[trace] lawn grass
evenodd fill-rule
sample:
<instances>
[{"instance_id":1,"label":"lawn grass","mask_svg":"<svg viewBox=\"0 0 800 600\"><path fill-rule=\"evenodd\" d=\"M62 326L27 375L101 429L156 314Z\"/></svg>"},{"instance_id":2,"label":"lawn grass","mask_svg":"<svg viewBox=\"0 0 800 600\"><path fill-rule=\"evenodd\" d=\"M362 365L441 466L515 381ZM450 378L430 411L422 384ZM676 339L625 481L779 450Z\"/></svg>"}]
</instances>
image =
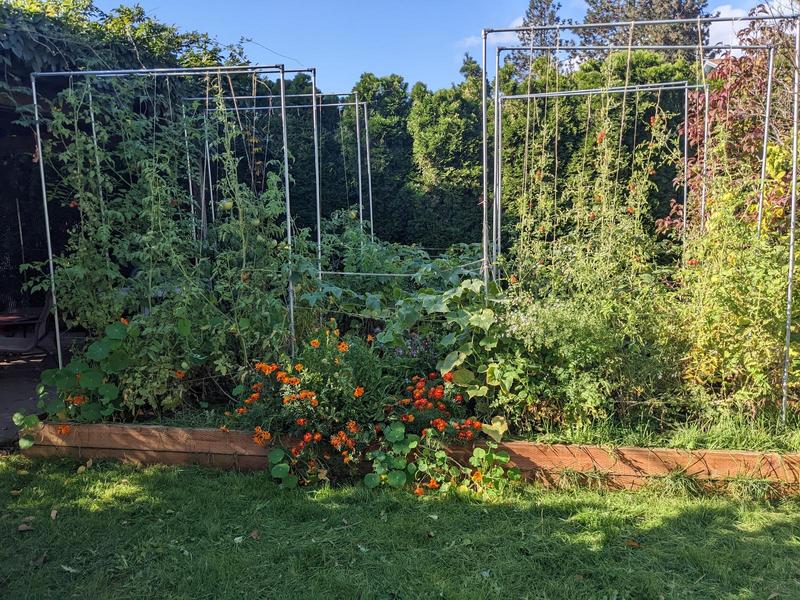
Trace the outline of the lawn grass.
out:
<instances>
[{"instance_id":1,"label":"lawn grass","mask_svg":"<svg viewBox=\"0 0 800 600\"><path fill-rule=\"evenodd\" d=\"M33 461L17 456L0 457L0 598L162 599L279 598L536 598L541 599L800 598L800 505L791 499L778 504L739 502L727 498L647 491L634 492L556 491L528 487L496 503L484 503L458 499L418 498L406 492L370 491L358 487L286 492L269 482L263 473L241 474L190 467L132 467L103 461L78 474L72 461ZM30 516L31 531L16 530Z\"/></svg>"}]
</instances>

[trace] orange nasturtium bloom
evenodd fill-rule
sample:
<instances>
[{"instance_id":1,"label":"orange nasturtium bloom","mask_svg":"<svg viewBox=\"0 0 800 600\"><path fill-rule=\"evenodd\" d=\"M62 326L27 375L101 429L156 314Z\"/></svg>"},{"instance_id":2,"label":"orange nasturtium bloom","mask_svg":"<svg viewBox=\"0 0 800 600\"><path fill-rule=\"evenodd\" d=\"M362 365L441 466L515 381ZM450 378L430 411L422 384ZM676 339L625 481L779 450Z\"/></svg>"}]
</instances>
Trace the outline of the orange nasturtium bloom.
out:
<instances>
[{"instance_id":1,"label":"orange nasturtium bloom","mask_svg":"<svg viewBox=\"0 0 800 600\"><path fill-rule=\"evenodd\" d=\"M370 334L368 334L366 338L366 339L368 343L372 343L375 339L374 335Z\"/></svg>"},{"instance_id":2,"label":"orange nasturtium bloom","mask_svg":"<svg viewBox=\"0 0 800 600\"><path fill-rule=\"evenodd\" d=\"M128 319L124 317L120 317L120 321L122 324L127 326L129 324L129 320Z\"/></svg>"},{"instance_id":3,"label":"orange nasturtium bloom","mask_svg":"<svg viewBox=\"0 0 800 600\"><path fill-rule=\"evenodd\" d=\"M349 346L347 342L345 341L340 341L337 346L337 348L341 353L345 353L349 350Z\"/></svg>"},{"instance_id":4,"label":"orange nasturtium bloom","mask_svg":"<svg viewBox=\"0 0 800 600\"><path fill-rule=\"evenodd\" d=\"M71 430L71 426L67 424L58 425L57 432L60 435L65 435L69 434Z\"/></svg>"},{"instance_id":5,"label":"orange nasturtium bloom","mask_svg":"<svg viewBox=\"0 0 800 600\"><path fill-rule=\"evenodd\" d=\"M184 379L186 375L186 372L182 370L176 370L175 373L176 378L180 380Z\"/></svg>"},{"instance_id":6,"label":"orange nasturtium bloom","mask_svg":"<svg viewBox=\"0 0 800 600\"><path fill-rule=\"evenodd\" d=\"M319 348L320 346L320 341L317 339L313 339L312 341L311 339L310 345L314 348Z\"/></svg>"},{"instance_id":7,"label":"orange nasturtium bloom","mask_svg":"<svg viewBox=\"0 0 800 600\"><path fill-rule=\"evenodd\" d=\"M353 393L354 398L359 398L363 396L365 392L365 388L361 386L357 386L359 387L356 387Z\"/></svg>"}]
</instances>

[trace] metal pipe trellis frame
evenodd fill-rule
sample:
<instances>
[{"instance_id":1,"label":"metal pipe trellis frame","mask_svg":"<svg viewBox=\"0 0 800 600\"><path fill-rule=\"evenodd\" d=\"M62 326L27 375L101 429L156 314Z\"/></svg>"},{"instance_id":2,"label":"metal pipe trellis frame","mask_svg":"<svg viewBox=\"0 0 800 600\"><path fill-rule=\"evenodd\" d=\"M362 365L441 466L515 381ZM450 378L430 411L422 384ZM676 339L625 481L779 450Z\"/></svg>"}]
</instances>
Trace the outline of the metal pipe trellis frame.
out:
<instances>
[{"instance_id":1,"label":"metal pipe trellis frame","mask_svg":"<svg viewBox=\"0 0 800 600\"><path fill-rule=\"evenodd\" d=\"M283 125L284 173L287 226L287 242L291 254L291 220L288 163L288 148L285 109L285 72L314 72L314 69L284 69L284 65L256 65L247 66L180 68L134 69L73 71L32 72L30 76L32 101L34 112L34 122L44 214L51 297L52 301L57 357L59 368L63 368L63 355L61 342L54 262L47 195L47 189L37 89L36 82L37 78L108 77L149 76L182 77L189 76L270 73L278 73L280 77ZM290 276L288 288L291 345L293 356L295 347L294 312L294 291Z\"/></svg>"},{"instance_id":2,"label":"metal pipe trellis frame","mask_svg":"<svg viewBox=\"0 0 800 600\"><path fill-rule=\"evenodd\" d=\"M728 44L664 45L644 44L628 46L617 44L607 45L578 45L574 46L552 45L528 46L500 46L496 48L495 73L498 79L501 52L513 51L520 51L547 50L551 51L602 50L720 50L724 51L739 50L768 50L766 104L764 118L764 133L762 147L762 153L760 185L757 225L757 235L760 236L763 217L763 210L766 170L766 160L771 109L772 84L773 82L775 45L763 45ZM687 216L686 205L688 197L688 136L684 136L684 164L683 233L685 233ZM688 96L685 100L685 124L688 124ZM498 113L498 108L497 85L495 85L495 108ZM708 119L708 115L704 113L704 132ZM500 234L499 229L495 234L498 241ZM495 175L500 170L495 165ZM497 138L494 145L497 152ZM495 213L500 211L496 208Z\"/></svg>"},{"instance_id":3,"label":"metal pipe trellis frame","mask_svg":"<svg viewBox=\"0 0 800 600\"><path fill-rule=\"evenodd\" d=\"M324 108L351 106L356 107L356 119L357 159L359 182L359 209L360 223L363 228L363 196L361 183L363 179L362 172L362 154L360 144L361 137L360 132L361 118L358 109L359 104L363 109L364 131L365 144L369 211L371 238L374 242L374 229L373 206L371 162L371 150L369 130L368 101L328 103L318 104L312 100L312 104L292 105L287 105L285 110L312 108L315 112ZM267 111L280 110L281 106L248 106L250 107L216 108L210 108L209 111L244 112ZM315 148L315 160L318 160L319 149ZM271 98L280 96L261 96L261 98ZM321 220L318 220L318 232L321 226ZM225 100L232 99L225 96ZM352 94L357 97L357 93Z\"/></svg>"},{"instance_id":4,"label":"metal pipe trellis frame","mask_svg":"<svg viewBox=\"0 0 800 600\"><path fill-rule=\"evenodd\" d=\"M753 15L745 17L706 17L675 19L617 21L601 23L566 23L554 25L483 29L481 33L482 43L482 90L481 103L482 125L482 201L484 205L484 232L488 225L485 207L488 200L488 148L487 115L487 48L488 38L491 34L554 31L559 38L561 31L577 31L587 29L613 29L623 27L630 27L631 36L636 27L642 26L646 27L668 25L700 25L714 23L748 23L760 21L794 21L795 41L793 64L792 153L792 169L788 273L787 278L786 331L784 347L784 359L782 383L781 420L785 425L788 400L788 387L790 364L790 349L792 318L792 299L794 268L798 159L798 130L800 83L800 14L794 13L787 15ZM484 239L485 289L488 300L488 245Z\"/></svg>"},{"instance_id":5,"label":"metal pipe trellis frame","mask_svg":"<svg viewBox=\"0 0 800 600\"><path fill-rule=\"evenodd\" d=\"M708 89L708 84L695 84L689 85L687 81L676 81L652 84L643 84L625 87L605 88L594 88L578 90L570 90L558 92L546 92L526 94L508 95L497 95L498 106L496 113L496 127L494 175L495 183L495 195L493 205L493 262L500 256L501 246L502 191L502 114L504 101L571 96L598 95L613 93L669 91L684 91L684 123L688 122L688 90L693 89ZM688 153L687 149L688 137L684 135L684 178L683 191L685 208L688 195Z\"/></svg>"}]
</instances>

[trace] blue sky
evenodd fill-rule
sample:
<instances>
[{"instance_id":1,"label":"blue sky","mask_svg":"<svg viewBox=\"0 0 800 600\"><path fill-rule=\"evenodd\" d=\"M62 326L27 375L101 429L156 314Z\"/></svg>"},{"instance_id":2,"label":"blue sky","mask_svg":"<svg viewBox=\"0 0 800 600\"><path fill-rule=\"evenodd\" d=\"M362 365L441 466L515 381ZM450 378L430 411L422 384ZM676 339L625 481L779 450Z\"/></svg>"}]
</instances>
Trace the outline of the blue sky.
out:
<instances>
[{"instance_id":1,"label":"blue sky","mask_svg":"<svg viewBox=\"0 0 800 600\"><path fill-rule=\"evenodd\" d=\"M289 66L317 66L319 86L326 92L347 92L362 73L368 71L381 75L398 73L411 83L422 81L432 88L444 87L459 79L458 71L464 51L478 58L480 51L480 30L485 27L502 27L519 24L527 6L527 0L313 0L293 1L281 0L138 0L147 12L182 29L206 31L223 43L237 42L241 37L251 38L256 44L247 44L246 49L253 62L268 64L283 62ZM722 2L711 1L709 6L725 15L742 16L757 0L729 0ZM586 11L582 0L562 0L563 16L580 20ZM717 26L711 37L716 41L731 38L731 26ZM118 6L121 0L95 0L96 5L105 11Z\"/></svg>"}]
</instances>

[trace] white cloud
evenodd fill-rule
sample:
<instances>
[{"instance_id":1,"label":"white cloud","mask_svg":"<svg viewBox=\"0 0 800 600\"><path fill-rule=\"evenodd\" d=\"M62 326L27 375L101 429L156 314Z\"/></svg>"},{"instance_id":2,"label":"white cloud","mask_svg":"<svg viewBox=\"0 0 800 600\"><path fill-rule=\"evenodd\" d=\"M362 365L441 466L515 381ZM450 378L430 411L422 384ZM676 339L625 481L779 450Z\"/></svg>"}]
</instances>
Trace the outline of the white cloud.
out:
<instances>
[{"instance_id":1,"label":"white cloud","mask_svg":"<svg viewBox=\"0 0 800 600\"><path fill-rule=\"evenodd\" d=\"M489 37L492 46L515 44L519 41L518 35L513 32L505 32L501 33L493 34ZM480 35L473 35L459 40L456 44L457 48L467 49L480 47L482 42ZM523 26L524 22L524 16L519 16L512 21L508 26L510 28L515 28Z\"/></svg>"},{"instance_id":2,"label":"white cloud","mask_svg":"<svg viewBox=\"0 0 800 600\"><path fill-rule=\"evenodd\" d=\"M737 32L745 27L746 23L732 21L734 22L719 22L711 23L709 27L709 38L711 44L735 45L738 41ZM731 4L723 4L712 9L718 12L720 17L735 18L739 19L747 16L748 10L732 6Z\"/></svg>"}]
</instances>

